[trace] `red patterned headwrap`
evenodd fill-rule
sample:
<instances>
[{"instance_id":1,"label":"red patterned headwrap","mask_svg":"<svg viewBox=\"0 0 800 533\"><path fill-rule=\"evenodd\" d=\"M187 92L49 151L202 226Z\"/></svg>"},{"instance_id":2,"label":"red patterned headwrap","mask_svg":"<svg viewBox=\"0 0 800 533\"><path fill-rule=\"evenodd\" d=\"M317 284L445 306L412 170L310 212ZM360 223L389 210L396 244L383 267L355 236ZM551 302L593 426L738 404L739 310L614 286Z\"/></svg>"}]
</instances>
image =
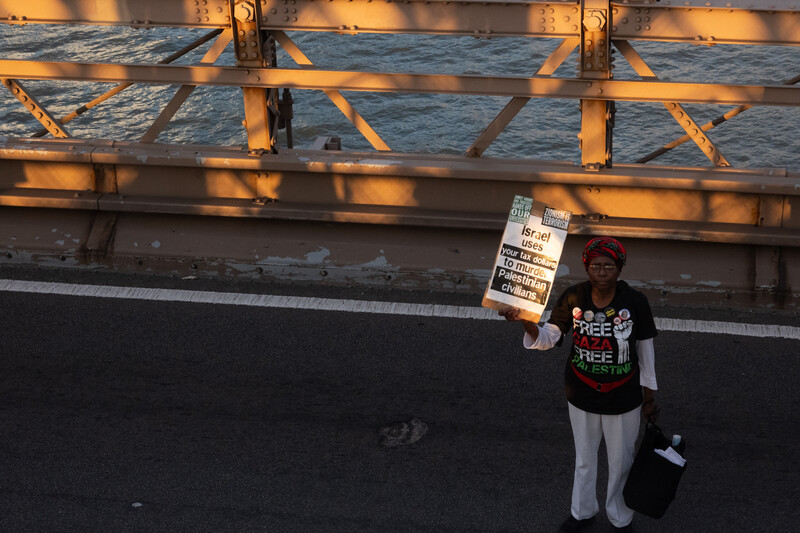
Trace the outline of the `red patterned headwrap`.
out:
<instances>
[{"instance_id":1,"label":"red patterned headwrap","mask_svg":"<svg viewBox=\"0 0 800 533\"><path fill-rule=\"evenodd\" d=\"M599 256L606 256L612 259L620 271L625 264L626 260L626 253L625 249L621 243L612 237L598 237L589 241L584 250L582 258L585 267L588 268L591 260Z\"/></svg>"}]
</instances>

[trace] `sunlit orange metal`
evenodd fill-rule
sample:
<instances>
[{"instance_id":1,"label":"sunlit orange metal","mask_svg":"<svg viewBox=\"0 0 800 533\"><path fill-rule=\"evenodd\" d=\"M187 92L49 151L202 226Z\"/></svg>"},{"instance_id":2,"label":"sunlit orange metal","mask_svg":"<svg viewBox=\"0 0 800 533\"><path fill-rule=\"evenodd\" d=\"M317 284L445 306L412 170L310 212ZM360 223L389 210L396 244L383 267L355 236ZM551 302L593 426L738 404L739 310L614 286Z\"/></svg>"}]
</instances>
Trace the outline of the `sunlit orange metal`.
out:
<instances>
[{"instance_id":1,"label":"sunlit orange metal","mask_svg":"<svg viewBox=\"0 0 800 533\"><path fill-rule=\"evenodd\" d=\"M125 65L102 63L33 62L16 60L0 60L0 75L17 78L51 80L114 82L123 81L160 84L214 85L244 87L287 87L301 89L426 93L536 97L578 99L598 99L650 102L677 101L686 103L745 104L755 105L800 106L800 88L781 85L748 85L654 81L596 80L591 81L569 78L537 77L530 78L497 76L406 74L370 72L268 68L241 68L209 66Z\"/></svg>"},{"instance_id":2,"label":"sunlit orange metal","mask_svg":"<svg viewBox=\"0 0 800 533\"><path fill-rule=\"evenodd\" d=\"M5 78L0 78L0 82L8 89L31 114L37 120L55 137L66 138L71 136L60 122L26 89L22 83L15 79Z\"/></svg>"},{"instance_id":3,"label":"sunlit orange metal","mask_svg":"<svg viewBox=\"0 0 800 533\"><path fill-rule=\"evenodd\" d=\"M419 33L489 37L517 36L559 38L579 37L578 0L555 0L544 2L517 0L409 0L398 2L363 0L295 0L294 4L280 0L265 0L260 5L262 12L260 26L268 30L301 31L322 31L342 33ZM795 16L800 9L795 0L642 0L613 2L613 17L616 21L611 30L614 39L711 43L800 45L800 23ZM0 22L10 24L42 23L123 25L136 27L181 26L214 28L230 26L228 0L119 0L99 2L95 0L0 0Z\"/></svg>"},{"instance_id":4,"label":"sunlit orange metal","mask_svg":"<svg viewBox=\"0 0 800 533\"><path fill-rule=\"evenodd\" d=\"M664 106L673 117L694 141L706 157L716 166L731 166L726 158L683 107L679 102L664 102ZM658 79L655 74L643 60L630 44L625 41L614 41L615 46L639 75L643 78Z\"/></svg>"},{"instance_id":5,"label":"sunlit orange metal","mask_svg":"<svg viewBox=\"0 0 800 533\"><path fill-rule=\"evenodd\" d=\"M182 85L179 93L142 140L153 141L194 85L242 87L249 150L105 141L8 139L0 143L0 222L29 217L32 228L58 210L76 227L89 228L77 257L135 258L138 246L120 237L161 231L169 223L202 228L191 243L181 242L149 254L153 257L189 257L195 244L208 256L244 256L242 245L230 238L215 247L202 237L223 227L256 240L265 238L329 244L342 256L330 264L352 271L371 271L372 257L359 260L372 243L403 251L383 274L446 266L468 277L490 255L513 194L533 195L575 212L573 235L616 234L643 248L642 260L676 287L684 283L678 262L664 260L663 248L647 251L655 243L712 257L731 257L747 266L747 273L722 273L720 284L727 289L784 293L800 282L800 267L787 267L789 258L800 258L800 176L797 171L644 167L612 161L613 101L663 102L701 148L710 147L709 158L718 167L728 163L696 123L685 115L682 103L800 106L800 87L659 81L626 41L800 45L800 10L789 0L690 0L686 2L579 0L537 2L513 0L380 2L367 0L44 0L38 1L0 0L0 22L8 24L49 23L222 28L233 32L236 67L102 64L0 60L0 79L122 82L116 93L133 83ZM537 161L484 160L474 157L385 153L386 143L341 96L342 91L401 92L508 96L512 100L467 151L479 156L531 97L581 99L583 165ZM283 31L422 33L490 38L513 36L560 38L564 41L533 77L333 71L318 69ZM380 153L282 150L276 153L278 87L324 90ZM613 79L609 65L612 38L643 79L635 81ZM581 46L578 78L557 78L550 76L576 45ZM278 68L273 51L275 39L302 68ZM428 239L421 259L398 242ZM471 258L455 257L455 241L474 252ZM218 56L225 44L221 38L205 59ZM295 268L315 268L310 259L296 261ZM52 247L66 259L70 249Z\"/></svg>"}]
</instances>

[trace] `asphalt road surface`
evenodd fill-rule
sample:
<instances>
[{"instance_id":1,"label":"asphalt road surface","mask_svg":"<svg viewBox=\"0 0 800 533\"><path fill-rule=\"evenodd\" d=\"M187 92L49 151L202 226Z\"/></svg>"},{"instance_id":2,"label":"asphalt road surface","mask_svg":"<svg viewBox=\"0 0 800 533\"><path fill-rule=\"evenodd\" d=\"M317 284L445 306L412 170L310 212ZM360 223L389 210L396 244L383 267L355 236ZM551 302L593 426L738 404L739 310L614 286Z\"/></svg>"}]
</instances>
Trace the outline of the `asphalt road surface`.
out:
<instances>
[{"instance_id":1,"label":"asphalt road surface","mask_svg":"<svg viewBox=\"0 0 800 533\"><path fill-rule=\"evenodd\" d=\"M545 353L523 351L519 325L495 321L101 299L0 292L3 319L0 328L0 531L15 532L426 532L551 532L567 517L574 455L562 385L565 348ZM656 341L661 427L685 437L689 464L671 508L660 521L637 515L633 523L639 532L727 532L794 531L800 522L798 477L800 341L666 331ZM385 447L393 425L414 420L418 432L399 446ZM603 512L589 532L610 530ZM599 494L603 502L605 475L601 468Z\"/></svg>"}]
</instances>

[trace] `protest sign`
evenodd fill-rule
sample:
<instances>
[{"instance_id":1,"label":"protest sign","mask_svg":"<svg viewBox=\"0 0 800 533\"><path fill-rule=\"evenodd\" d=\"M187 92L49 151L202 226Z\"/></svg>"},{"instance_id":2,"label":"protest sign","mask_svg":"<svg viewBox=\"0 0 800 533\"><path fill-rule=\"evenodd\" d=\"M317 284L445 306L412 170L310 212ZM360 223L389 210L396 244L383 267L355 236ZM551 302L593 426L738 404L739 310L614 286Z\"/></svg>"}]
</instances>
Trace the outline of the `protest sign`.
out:
<instances>
[{"instance_id":1,"label":"protest sign","mask_svg":"<svg viewBox=\"0 0 800 533\"><path fill-rule=\"evenodd\" d=\"M566 238L572 212L555 208L529 198L517 195L514 199L494 266L482 303L484 307L500 310L515 306L521 310L520 318L538 323L546 306Z\"/></svg>"}]
</instances>

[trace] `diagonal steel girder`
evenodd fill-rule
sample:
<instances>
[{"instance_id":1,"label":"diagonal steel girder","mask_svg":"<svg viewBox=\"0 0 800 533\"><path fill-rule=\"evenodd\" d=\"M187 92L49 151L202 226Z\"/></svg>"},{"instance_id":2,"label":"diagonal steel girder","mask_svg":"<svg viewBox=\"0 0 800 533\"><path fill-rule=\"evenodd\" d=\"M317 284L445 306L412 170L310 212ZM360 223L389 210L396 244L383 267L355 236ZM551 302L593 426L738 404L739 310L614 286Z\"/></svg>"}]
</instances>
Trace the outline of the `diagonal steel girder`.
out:
<instances>
[{"instance_id":1,"label":"diagonal steel girder","mask_svg":"<svg viewBox=\"0 0 800 533\"><path fill-rule=\"evenodd\" d=\"M722 153L683 107L679 102L663 102L664 106L673 117L692 139L708 159L716 166L731 166ZM658 79L655 74L632 46L626 41L612 41L614 45L633 68L643 79Z\"/></svg>"},{"instance_id":2,"label":"diagonal steel girder","mask_svg":"<svg viewBox=\"0 0 800 533\"><path fill-rule=\"evenodd\" d=\"M702 131L708 131L753 107L750 105L740 105L706 123L701 126ZM641 164L646 163L660 156L674 148L692 139L689 135L685 135L670 142L658 149L640 158L635 162ZM792 85L800 83L800 74L791 79L783 82L784 85Z\"/></svg>"},{"instance_id":3,"label":"diagonal steel girder","mask_svg":"<svg viewBox=\"0 0 800 533\"><path fill-rule=\"evenodd\" d=\"M491 144L526 104L531 97L514 97L482 132L478 138L467 150L465 155L472 157L479 157ZM555 71L579 44L579 39L564 39L545 61L537 71L535 76L551 76Z\"/></svg>"},{"instance_id":4,"label":"diagonal steel girder","mask_svg":"<svg viewBox=\"0 0 800 533\"><path fill-rule=\"evenodd\" d=\"M71 137L68 131L64 128L62 123L44 107L24 85L16 79L0 78L0 82L7 87L7 88L31 114L34 118L40 122L54 137L67 138Z\"/></svg>"},{"instance_id":5,"label":"diagonal steel girder","mask_svg":"<svg viewBox=\"0 0 800 533\"><path fill-rule=\"evenodd\" d=\"M124 83L119 85L77 108L60 119L61 125L66 124L77 118L91 109L113 97L131 87L133 83ZM196 40L172 54L159 61L158 64L168 64L194 50L222 33L223 29L218 29L212 31ZM33 137L42 137L48 134L48 129L42 129L33 135Z\"/></svg>"},{"instance_id":6,"label":"diagonal steel girder","mask_svg":"<svg viewBox=\"0 0 800 533\"><path fill-rule=\"evenodd\" d=\"M182 105L195 89L197 85L182 85L142 138L140 142L154 142L159 135ZM213 64L218 59L232 39L232 33L229 28L220 35L201 60L200 64Z\"/></svg>"},{"instance_id":7,"label":"diagonal steel girder","mask_svg":"<svg viewBox=\"0 0 800 533\"><path fill-rule=\"evenodd\" d=\"M424 93L536 97L545 98L594 99L651 102L675 101L705 104L738 104L784 106L800 106L800 87L651 81L600 80L542 77L514 77L393 73L298 69L155 65L63 62L35 62L16 60L0 60L0 77L46 80L112 82L136 82L157 84L204 85L247 87L286 87L298 89L339 90L377 92Z\"/></svg>"},{"instance_id":8,"label":"diagonal steel girder","mask_svg":"<svg viewBox=\"0 0 800 533\"><path fill-rule=\"evenodd\" d=\"M326 95L358 130L376 150L383 151L391 151L390 147L366 121L361 115L344 97L339 91L333 90L324 90ZM301 66L314 66L311 61L300 49L293 40L282 31L276 31L272 33L276 40L297 64Z\"/></svg>"}]
</instances>

